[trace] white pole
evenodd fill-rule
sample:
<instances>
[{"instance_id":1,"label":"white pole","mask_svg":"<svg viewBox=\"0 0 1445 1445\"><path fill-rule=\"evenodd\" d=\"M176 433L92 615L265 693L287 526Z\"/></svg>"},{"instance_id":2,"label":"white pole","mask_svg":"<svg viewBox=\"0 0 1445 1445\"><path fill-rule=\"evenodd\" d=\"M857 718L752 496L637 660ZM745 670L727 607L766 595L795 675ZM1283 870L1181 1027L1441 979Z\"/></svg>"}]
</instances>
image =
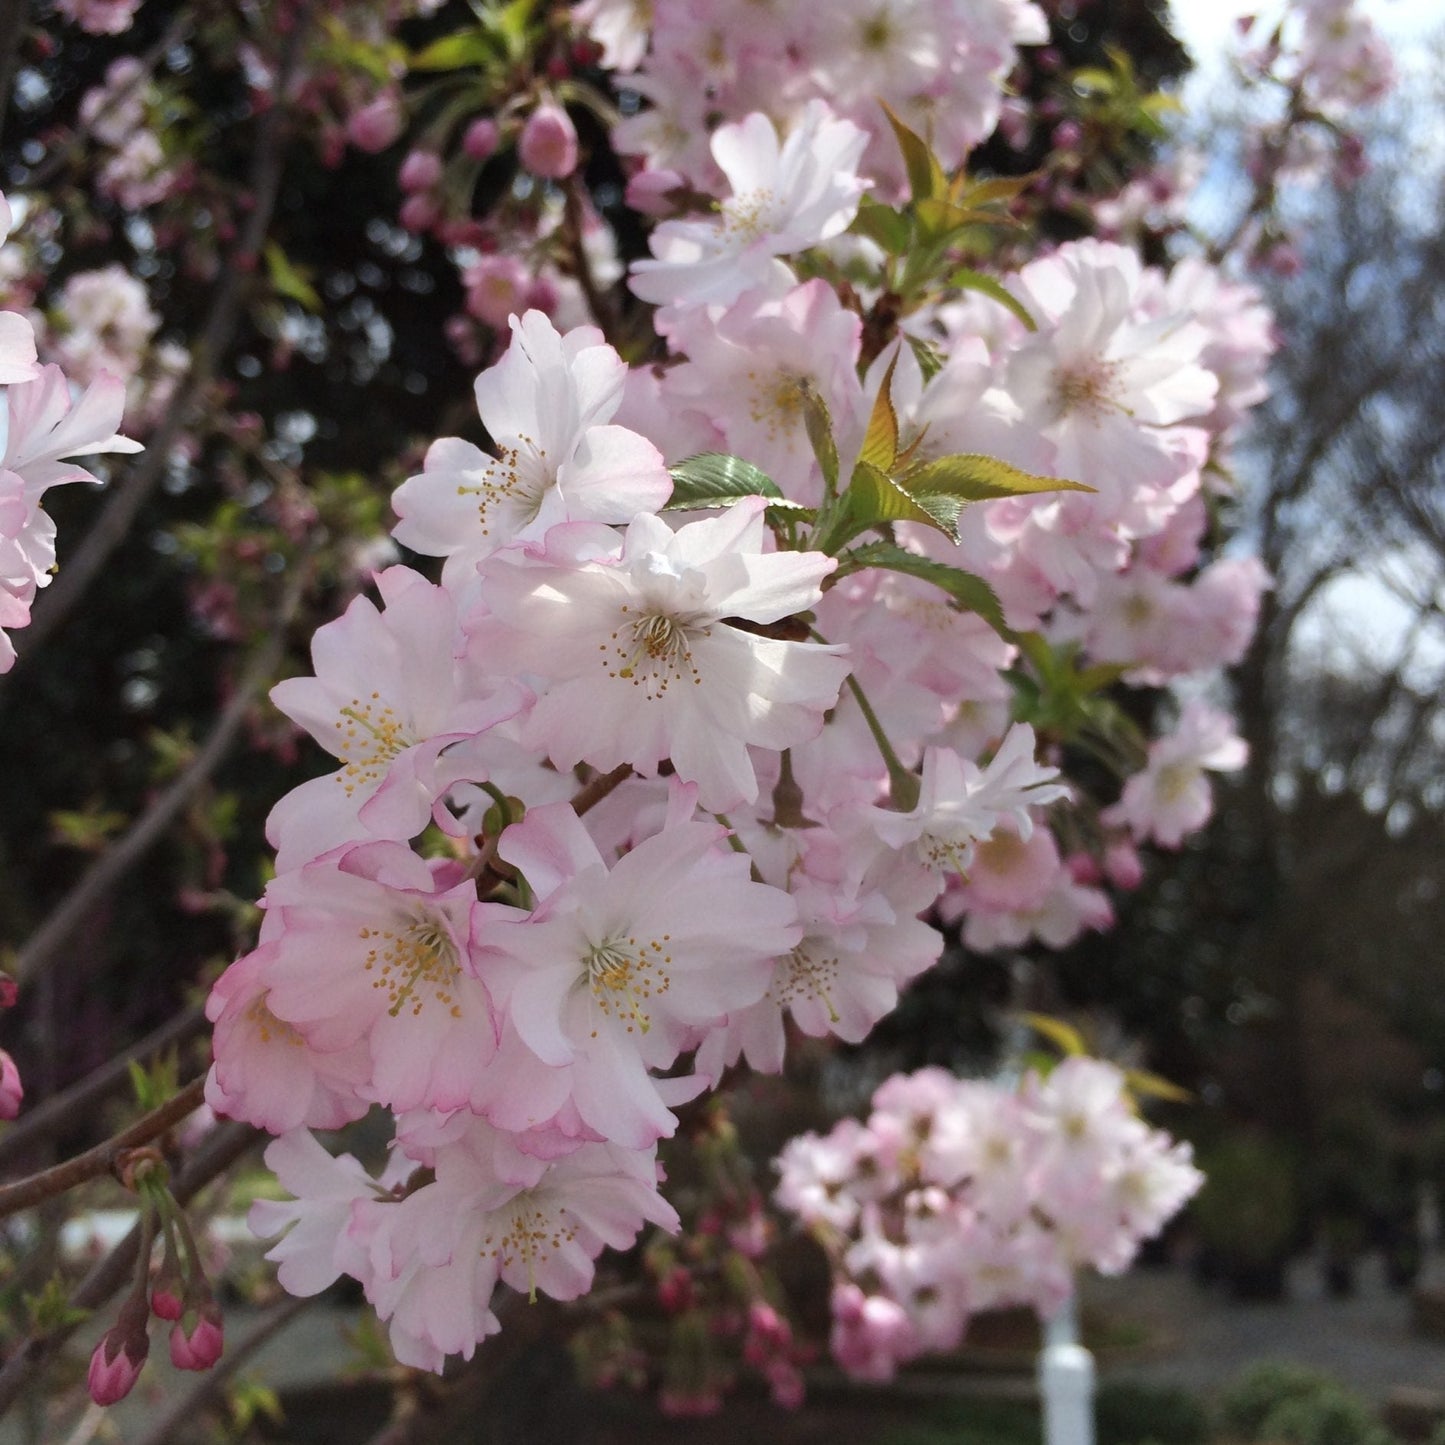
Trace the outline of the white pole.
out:
<instances>
[{"instance_id":1,"label":"white pole","mask_svg":"<svg viewBox=\"0 0 1445 1445\"><path fill-rule=\"evenodd\" d=\"M1079 1341L1077 1299L1072 1293L1059 1311L1045 1323L1045 1343L1039 1357L1038 1376L1043 1408L1045 1445L1094 1445L1093 1409L1095 1374L1093 1356Z\"/></svg>"}]
</instances>

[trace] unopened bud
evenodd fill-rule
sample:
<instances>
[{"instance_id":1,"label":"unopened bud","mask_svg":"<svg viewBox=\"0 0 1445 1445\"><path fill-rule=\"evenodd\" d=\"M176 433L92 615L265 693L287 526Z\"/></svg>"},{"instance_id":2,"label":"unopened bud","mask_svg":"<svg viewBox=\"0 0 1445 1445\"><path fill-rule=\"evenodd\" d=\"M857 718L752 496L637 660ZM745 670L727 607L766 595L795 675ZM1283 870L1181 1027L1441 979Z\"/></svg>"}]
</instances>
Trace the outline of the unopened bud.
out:
<instances>
[{"instance_id":1,"label":"unopened bud","mask_svg":"<svg viewBox=\"0 0 1445 1445\"><path fill-rule=\"evenodd\" d=\"M557 103L549 101L542 104L527 118L518 143L518 153L522 166L534 175L548 179L562 179L574 172L578 162L578 139L576 130L566 111Z\"/></svg>"}]
</instances>

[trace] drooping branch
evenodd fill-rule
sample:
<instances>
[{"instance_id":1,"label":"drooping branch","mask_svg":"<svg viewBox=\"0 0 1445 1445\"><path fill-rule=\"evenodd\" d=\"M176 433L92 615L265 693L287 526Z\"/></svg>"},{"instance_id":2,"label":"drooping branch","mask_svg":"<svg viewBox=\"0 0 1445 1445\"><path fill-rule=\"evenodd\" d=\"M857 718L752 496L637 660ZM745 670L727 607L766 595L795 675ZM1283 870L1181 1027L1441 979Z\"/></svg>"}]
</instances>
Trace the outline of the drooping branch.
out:
<instances>
[{"instance_id":1,"label":"drooping branch","mask_svg":"<svg viewBox=\"0 0 1445 1445\"><path fill-rule=\"evenodd\" d=\"M92 1115L99 1102L128 1079L131 1063L150 1059L197 1036L205 1026L204 1008L197 1003L172 1018L63 1091L30 1109L0 1137L0 1174L39 1142L52 1138Z\"/></svg>"},{"instance_id":2,"label":"drooping branch","mask_svg":"<svg viewBox=\"0 0 1445 1445\"><path fill-rule=\"evenodd\" d=\"M125 1152L145 1145L158 1138L197 1109L203 1101L205 1079L199 1078L189 1083L170 1099L101 1144L53 1167L8 1185L0 1185L0 1218L37 1205L91 1180L111 1173Z\"/></svg>"},{"instance_id":3,"label":"drooping branch","mask_svg":"<svg viewBox=\"0 0 1445 1445\"><path fill-rule=\"evenodd\" d=\"M212 1131L190 1157L172 1181L171 1194L183 1206L242 1157L263 1135L249 1124L228 1123ZM6 1412L50 1359L60 1350L78 1327L78 1322L33 1333L18 1343L0 1371L0 1417ZM104 1305L131 1278L140 1246L141 1231L139 1223L107 1257L95 1265L72 1295L68 1303L74 1309L88 1313Z\"/></svg>"},{"instance_id":4,"label":"drooping branch","mask_svg":"<svg viewBox=\"0 0 1445 1445\"><path fill-rule=\"evenodd\" d=\"M278 609L276 622L202 746L179 775L149 806L144 814L97 859L37 929L17 956L12 973L22 984L53 961L107 893L151 850L224 760L235 743L256 696L281 660L288 623L298 609L304 589L305 569L298 566Z\"/></svg>"}]
</instances>

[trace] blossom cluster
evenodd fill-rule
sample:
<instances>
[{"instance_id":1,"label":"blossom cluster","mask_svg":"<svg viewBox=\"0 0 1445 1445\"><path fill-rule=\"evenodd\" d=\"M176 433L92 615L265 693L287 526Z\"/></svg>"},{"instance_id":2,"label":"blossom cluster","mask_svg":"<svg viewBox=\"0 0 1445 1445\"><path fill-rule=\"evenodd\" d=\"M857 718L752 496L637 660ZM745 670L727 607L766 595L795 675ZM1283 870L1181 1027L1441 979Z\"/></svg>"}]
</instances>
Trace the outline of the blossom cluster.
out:
<instances>
[{"instance_id":1,"label":"blossom cluster","mask_svg":"<svg viewBox=\"0 0 1445 1445\"><path fill-rule=\"evenodd\" d=\"M35 332L29 317L16 310L0 310L0 383L6 390L7 426L3 455L0 459L0 674L12 668L16 655L9 633L27 626L37 591L48 584L56 564L55 525L42 506L45 493L54 486L79 480L98 484L100 479L73 460L76 456L140 451L140 444L117 434L125 402L125 385L119 376L102 368L94 369L82 394L76 397L60 365L38 363ZM0 196L0 248L9 236L13 219L9 204Z\"/></svg>"},{"instance_id":2,"label":"blossom cluster","mask_svg":"<svg viewBox=\"0 0 1445 1445\"><path fill-rule=\"evenodd\" d=\"M944 948L944 929L962 919L969 946L1059 945L1112 919L1094 857L1120 882L1138 874L1137 843L1176 844L1209 814L1206 772L1243 761L1227 718L1198 704L1111 810L1061 779L1061 734L1042 757L1027 698L1095 675L1159 686L1238 660L1264 580L1248 562L1199 563L1208 500L1203 478L1260 395L1271 341L1255 294L1203 267L1166 278L1119 245L1076 241L997 280L1001 296L921 298L899 334L864 352L866 294L800 275L800 263L841 247L867 190L868 133L814 95L783 130L761 110L716 128L709 151L725 183L715 211L661 221L630 279L670 350L666 367L629 367L593 325L561 330L540 309L510 316L510 346L475 382L488 446L442 437L393 498L398 543L440 561L440 583L397 565L313 640L314 676L281 683L272 697L337 763L277 803L267 828L278 855L258 944L214 986L211 1106L280 1135L266 1158L296 1201L256 1207L287 1289L311 1293L344 1273L361 1282L404 1362L433 1368L497 1330L496 1285L572 1300L590 1289L599 1252L677 1218L660 1191L657 1144L677 1132L680 1110L738 1064L780 1070L788 1031L859 1042ZM305 1130L337 1128L379 1105L395 1117L390 1163L375 1180L350 1155L334 1160ZM879 486L952 506L876 511ZM885 540L848 546L872 526Z\"/></svg>"},{"instance_id":3,"label":"blossom cluster","mask_svg":"<svg viewBox=\"0 0 1445 1445\"><path fill-rule=\"evenodd\" d=\"M1073 1055L1044 1075L1030 1071L1017 1085L960 1079L938 1068L890 1078L877 1090L867 1123L844 1119L827 1137L808 1133L789 1142L776 1163L781 1175L775 1201L821 1241L834 1268L831 1349L842 1368L863 1379L889 1379L900 1365L922 1354L957 1347L973 1314L996 1308L1027 1306L1050 1318L1072 1294L1077 1271L1088 1267L1113 1275L1128 1269L1142 1241L1155 1235L1198 1189L1203 1177L1192 1165L1189 1147L1146 1125L1133 1110L1120 1069L1100 1060Z\"/></svg>"}]
</instances>

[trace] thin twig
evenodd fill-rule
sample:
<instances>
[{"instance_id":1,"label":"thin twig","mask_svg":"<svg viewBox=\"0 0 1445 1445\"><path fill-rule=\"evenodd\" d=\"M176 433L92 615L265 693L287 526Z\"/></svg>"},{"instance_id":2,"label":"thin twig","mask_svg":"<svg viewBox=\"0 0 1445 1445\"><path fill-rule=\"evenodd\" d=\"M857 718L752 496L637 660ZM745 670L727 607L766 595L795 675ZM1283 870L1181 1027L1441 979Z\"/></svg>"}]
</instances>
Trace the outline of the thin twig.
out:
<instances>
[{"instance_id":1,"label":"thin twig","mask_svg":"<svg viewBox=\"0 0 1445 1445\"><path fill-rule=\"evenodd\" d=\"M229 753L238 736L257 693L276 668L284 649L288 622L299 606L304 587L305 569L298 565L279 608L276 622L202 746L180 774L126 833L107 848L45 919L17 956L11 973L22 984L56 958L78 928L92 917L99 902L155 845Z\"/></svg>"},{"instance_id":2,"label":"thin twig","mask_svg":"<svg viewBox=\"0 0 1445 1445\"><path fill-rule=\"evenodd\" d=\"M173 1440L183 1426L198 1419L219 1395L223 1385L266 1344L284 1329L302 1311L314 1303L318 1296L296 1297L287 1296L264 1315L238 1343L228 1347L221 1360L207 1372L192 1391L179 1396L139 1441L139 1445L165 1445Z\"/></svg>"},{"instance_id":3,"label":"thin twig","mask_svg":"<svg viewBox=\"0 0 1445 1445\"><path fill-rule=\"evenodd\" d=\"M263 1135L249 1124L229 1123L211 1131L175 1177L170 1190L177 1203L184 1205L247 1152ZM7 1411L34 1377L78 1328L78 1322L31 1334L18 1345L0 1370L0 1417ZM140 1244L141 1230L138 1224L109 1255L94 1266L68 1301L72 1308L90 1313L104 1304L131 1279Z\"/></svg>"},{"instance_id":4,"label":"thin twig","mask_svg":"<svg viewBox=\"0 0 1445 1445\"><path fill-rule=\"evenodd\" d=\"M192 351L187 377L130 474L115 482L106 504L52 584L38 598L26 633L25 648L8 677L13 678L26 656L33 655L71 613L118 546L126 539L138 514L165 473L173 445L191 423L205 401L221 359L228 350L241 317L246 288L265 243L284 167L283 142L287 108L278 102L261 119L249 188L254 203L234 253L224 263L203 332ZM303 11L291 33L278 76L276 94L284 97L301 55L310 10Z\"/></svg>"},{"instance_id":5,"label":"thin twig","mask_svg":"<svg viewBox=\"0 0 1445 1445\"><path fill-rule=\"evenodd\" d=\"M111 1173L122 1154L158 1138L197 1109L203 1101L205 1079L197 1077L170 1099L101 1144L59 1164L11 1184L0 1186L0 1218L39 1204L93 1179Z\"/></svg>"},{"instance_id":6,"label":"thin twig","mask_svg":"<svg viewBox=\"0 0 1445 1445\"><path fill-rule=\"evenodd\" d=\"M0 1139L0 1174L41 1140L51 1139L90 1116L99 1102L129 1078L131 1062L143 1061L185 1042L205 1028L205 1015L201 1004L190 1006L60 1093L41 1102L10 1127Z\"/></svg>"}]
</instances>

